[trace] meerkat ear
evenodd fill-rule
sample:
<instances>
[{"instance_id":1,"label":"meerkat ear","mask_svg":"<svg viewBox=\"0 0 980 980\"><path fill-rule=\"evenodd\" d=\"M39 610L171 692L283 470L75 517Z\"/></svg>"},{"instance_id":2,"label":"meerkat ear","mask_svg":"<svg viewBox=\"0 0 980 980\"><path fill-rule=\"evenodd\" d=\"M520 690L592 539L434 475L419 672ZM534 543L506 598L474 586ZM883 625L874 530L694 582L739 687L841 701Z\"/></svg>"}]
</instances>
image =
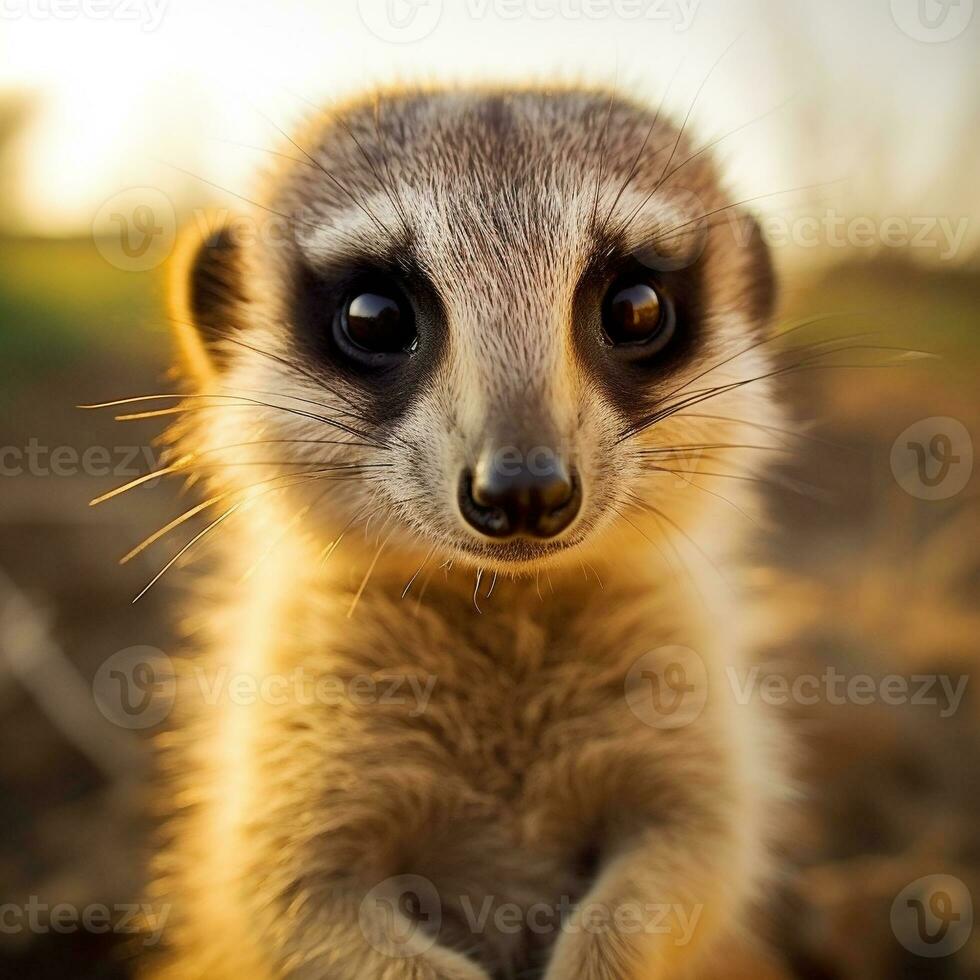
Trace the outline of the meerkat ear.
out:
<instances>
[{"instance_id":1,"label":"meerkat ear","mask_svg":"<svg viewBox=\"0 0 980 980\"><path fill-rule=\"evenodd\" d=\"M744 306L755 323L768 327L778 301L777 280L769 246L765 240L761 226L754 216L743 210L738 217L737 242L744 256L742 264L743 273L741 277Z\"/></svg>"},{"instance_id":2,"label":"meerkat ear","mask_svg":"<svg viewBox=\"0 0 980 980\"><path fill-rule=\"evenodd\" d=\"M208 234L202 241L198 229L188 229L182 237L172 267L171 298L180 356L184 368L195 383L203 387L213 380L220 371L227 354L227 339L241 324L245 305L248 301L245 289L240 246L236 243L231 229L227 224Z\"/></svg>"}]
</instances>

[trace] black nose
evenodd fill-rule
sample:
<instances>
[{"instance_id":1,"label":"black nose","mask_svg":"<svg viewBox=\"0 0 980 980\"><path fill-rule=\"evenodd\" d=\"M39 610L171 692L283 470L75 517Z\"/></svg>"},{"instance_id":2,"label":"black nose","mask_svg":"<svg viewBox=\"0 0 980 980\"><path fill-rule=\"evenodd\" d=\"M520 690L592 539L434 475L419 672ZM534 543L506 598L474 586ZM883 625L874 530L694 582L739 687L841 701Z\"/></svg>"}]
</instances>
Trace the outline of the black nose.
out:
<instances>
[{"instance_id":1,"label":"black nose","mask_svg":"<svg viewBox=\"0 0 980 980\"><path fill-rule=\"evenodd\" d=\"M541 450L528 454L484 453L474 471L463 471L459 489L459 507L466 521L480 533L493 538L504 538L520 534L543 538L554 537L567 528L577 516L581 503L581 492L579 481L557 454L547 450Z\"/></svg>"}]
</instances>

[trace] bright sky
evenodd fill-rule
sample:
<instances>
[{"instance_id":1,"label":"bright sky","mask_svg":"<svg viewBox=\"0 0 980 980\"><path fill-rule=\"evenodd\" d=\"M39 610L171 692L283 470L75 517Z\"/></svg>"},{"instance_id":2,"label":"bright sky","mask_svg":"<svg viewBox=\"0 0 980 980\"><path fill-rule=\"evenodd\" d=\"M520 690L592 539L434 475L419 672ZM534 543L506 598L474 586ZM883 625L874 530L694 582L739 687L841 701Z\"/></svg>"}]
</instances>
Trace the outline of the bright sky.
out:
<instances>
[{"instance_id":1,"label":"bright sky","mask_svg":"<svg viewBox=\"0 0 980 980\"><path fill-rule=\"evenodd\" d=\"M81 0L0 0L0 93L16 92L33 99L37 111L13 149L17 163L14 207L0 221L45 234L86 233L104 201L128 187L154 187L179 200L217 193L174 168L182 168L244 194L261 154L236 144L274 147L278 136L262 114L286 128L315 103L391 78L582 77L620 85L655 102L676 70L669 101L682 116L712 63L734 41L706 84L693 117L705 141L771 112L721 144L739 194L745 197L847 177L846 193L883 212L980 213L976 196L977 148L979 16L967 21L975 0L924 0L934 21L916 21L919 0L599 0ZM785 209L787 198L758 202L762 210ZM956 31L956 37L935 43L937 30Z\"/></svg>"}]
</instances>

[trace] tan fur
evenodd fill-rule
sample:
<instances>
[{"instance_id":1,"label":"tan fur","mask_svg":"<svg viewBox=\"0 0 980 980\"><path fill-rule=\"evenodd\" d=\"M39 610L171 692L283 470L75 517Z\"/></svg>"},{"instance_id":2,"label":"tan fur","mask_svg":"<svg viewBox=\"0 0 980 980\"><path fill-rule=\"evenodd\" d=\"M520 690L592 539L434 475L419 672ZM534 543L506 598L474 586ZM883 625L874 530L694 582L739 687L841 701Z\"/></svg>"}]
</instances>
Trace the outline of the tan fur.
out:
<instances>
[{"instance_id":1,"label":"tan fur","mask_svg":"<svg viewBox=\"0 0 980 980\"><path fill-rule=\"evenodd\" d=\"M550 980L689 977L706 972L720 943L738 943L768 872L772 814L784 792L778 738L757 707L736 705L724 669L742 664L737 557L759 511L751 478L766 452L726 449L676 457L672 473L645 468L639 449L700 444L771 446L779 416L764 376L771 367L751 295L766 271L745 238L709 160L665 121L609 93L450 91L388 95L340 109L282 148L298 160L269 174L261 199L273 212L295 216L296 243L257 243L239 251L247 300L228 311L233 340L212 339L208 351L222 367L199 369L205 345L193 340L197 393L235 397L198 400L174 430L174 446L221 500L211 516L249 499L207 537L220 571L199 578L176 726L166 742L174 814L157 869L157 902L171 905L166 954L150 968L159 978L462 980L538 975ZM449 335L439 368L396 421L376 424L385 448L281 443L343 436L320 421L282 411L281 406L365 422L359 390L306 364L289 339L286 289L290 264L383 245L389 229L405 226L444 307ZM630 249L711 211L719 217L668 239L671 250L703 249L706 293L702 341L695 360L635 396L652 402L738 380L759 379L665 419L633 439L619 439L627 420L592 377L570 340L574 290L588 259L598 180L598 219L639 211L628 235ZM472 540L453 507L456 475L490 439L516 438L515 430L569 451L583 475L584 513L559 546L502 556ZM486 900L525 909L562 900L610 910L667 905L697 916L683 944L675 921L669 932L583 929L576 916L551 935L467 925L466 910ZM696 651L707 678L705 709L682 728L655 727L628 706L626 684L639 657L676 644ZM407 874L426 881L439 894L443 928L434 946L419 929L415 956L394 955L365 931L365 901L380 882ZM339 704L267 698L254 704L203 703L200 679L293 677L296 671L345 686ZM433 680L429 702L360 703L349 684L362 677ZM385 464L368 478L299 483L282 478L329 462ZM723 481L697 471L739 474Z\"/></svg>"}]
</instances>

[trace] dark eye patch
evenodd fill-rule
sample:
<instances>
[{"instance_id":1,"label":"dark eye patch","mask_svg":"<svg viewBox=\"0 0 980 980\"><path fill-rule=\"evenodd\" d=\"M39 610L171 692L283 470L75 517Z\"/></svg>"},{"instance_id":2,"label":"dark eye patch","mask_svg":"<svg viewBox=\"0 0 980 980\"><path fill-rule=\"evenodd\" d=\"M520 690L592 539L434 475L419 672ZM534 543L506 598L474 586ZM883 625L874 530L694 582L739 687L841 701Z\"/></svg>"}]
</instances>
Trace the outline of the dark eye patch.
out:
<instances>
[{"instance_id":1,"label":"dark eye patch","mask_svg":"<svg viewBox=\"0 0 980 980\"><path fill-rule=\"evenodd\" d=\"M370 258L355 259L346 264L316 268L299 256L294 264L288 299L296 346L302 359L314 368L357 388L370 408L370 415L382 421L402 415L441 360L446 342L442 305L427 278L405 258L398 264ZM378 316L377 330L386 332L372 345L368 312ZM350 315L352 308L364 321L351 327ZM413 334L409 341L405 332L409 323ZM391 308L385 306L384 299L391 299Z\"/></svg>"},{"instance_id":2,"label":"dark eye patch","mask_svg":"<svg viewBox=\"0 0 980 980\"><path fill-rule=\"evenodd\" d=\"M682 269L656 270L639 261L634 255L621 252L614 246L602 250L588 267L579 284L573 306L573 333L578 354L610 399L627 418L642 419L669 384L671 378L694 358L704 339L704 255ZM622 290L638 302L646 297L642 290L631 291L634 284L646 285L657 294L663 313L673 318L669 342L660 343L655 332L650 330L651 344L610 342L610 296L617 298Z\"/></svg>"}]
</instances>

